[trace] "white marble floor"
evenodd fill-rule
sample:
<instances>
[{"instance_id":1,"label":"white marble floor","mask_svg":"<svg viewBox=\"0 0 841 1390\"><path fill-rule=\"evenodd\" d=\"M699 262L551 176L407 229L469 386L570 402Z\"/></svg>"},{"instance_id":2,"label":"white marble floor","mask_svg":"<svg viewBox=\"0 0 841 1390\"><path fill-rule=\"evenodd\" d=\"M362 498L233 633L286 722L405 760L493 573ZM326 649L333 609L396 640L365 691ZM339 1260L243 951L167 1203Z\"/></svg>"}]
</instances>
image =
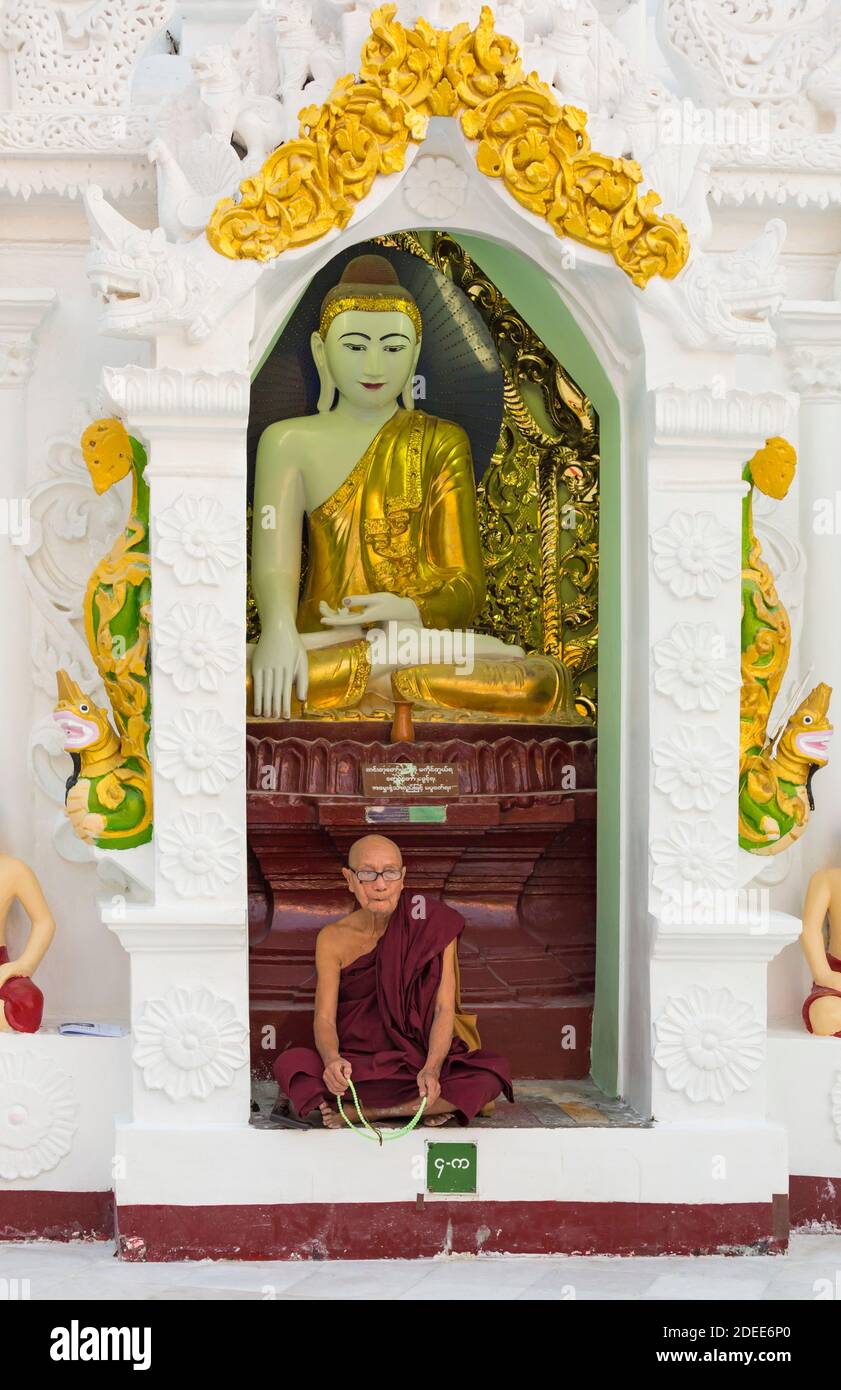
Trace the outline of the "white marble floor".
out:
<instances>
[{"instance_id":1,"label":"white marble floor","mask_svg":"<svg viewBox=\"0 0 841 1390\"><path fill-rule=\"evenodd\" d=\"M606 1257L454 1256L412 1261L118 1263L111 1243L0 1243L0 1296L38 1300L316 1300L320 1299L399 1300L726 1300L811 1300L841 1297L841 1233L794 1236L787 1256L622 1258Z\"/></svg>"}]
</instances>

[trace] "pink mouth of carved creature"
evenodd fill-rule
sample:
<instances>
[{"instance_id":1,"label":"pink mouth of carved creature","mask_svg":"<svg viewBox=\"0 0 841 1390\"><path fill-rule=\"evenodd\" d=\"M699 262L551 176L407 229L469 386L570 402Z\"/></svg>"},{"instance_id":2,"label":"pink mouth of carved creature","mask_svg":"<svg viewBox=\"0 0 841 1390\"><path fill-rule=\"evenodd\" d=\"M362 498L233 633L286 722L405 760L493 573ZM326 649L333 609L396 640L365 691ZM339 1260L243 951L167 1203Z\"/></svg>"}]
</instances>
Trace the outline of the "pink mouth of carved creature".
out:
<instances>
[{"instance_id":1,"label":"pink mouth of carved creature","mask_svg":"<svg viewBox=\"0 0 841 1390\"><path fill-rule=\"evenodd\" d=\"M368 390L372 391L376 391L382 388L385 383L381 382L376 383L362 382L361 384Z\"/></svg>"},{"instance_id":2,"label":"pink mouth of carved creature","mask_svg":"<svg viewBox=\"0 0 841 1390\"><path fill-rule=\"evenodd\" d=\"M95 725L62 712L53 713L53 719L61 730L64 738L65 747L69 749L84 747L98 736L98 729Z\"/></svg>"},{"instance_id":3,"label":"pink mouth of carved creature","mask_svg":"<svg viewBox=\"0 0 841 1390\"><path fill-rule=\"evenodd\" d=\"M815 761L826 761L829 755L829 746L833 730L820 730L811 732L801 732L796 738L796 745L799 752Z\"/></svg>"}]
</instances>

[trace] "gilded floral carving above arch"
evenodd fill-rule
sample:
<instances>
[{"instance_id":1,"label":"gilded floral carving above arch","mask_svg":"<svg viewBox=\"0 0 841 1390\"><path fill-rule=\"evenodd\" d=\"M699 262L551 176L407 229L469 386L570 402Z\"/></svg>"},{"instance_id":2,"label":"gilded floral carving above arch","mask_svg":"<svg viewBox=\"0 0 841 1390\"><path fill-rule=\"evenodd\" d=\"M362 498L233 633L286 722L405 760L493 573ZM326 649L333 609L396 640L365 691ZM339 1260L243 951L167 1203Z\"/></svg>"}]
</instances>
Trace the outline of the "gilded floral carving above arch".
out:
<instances>
[{"instance_id":1,"label":"gilded floral carving above arch","mask_svg":"<svg viewBox=\"0 0 841 1390\"><path fill-rule=\"evenodd\" d=\"M214 250L231 259L267 261L345 227L378 176L402 171L410 144L423 143L431 116L459 117L462 133L477 144L477 167L486 177L498 178L521 206L546 221L558 237L568 237L612 256L621 269L642 289L655 274L671 280L684 267L690 250L686 228L675 216L654 211L661 200L654 191L638 194L644 173L635 161L592 151L583 110L558 101L553 91L533 73L523 74L519 49L512 39L495 31L492 11L485 6L475 29L465 23L440 31L421 18L410 31L396 21L396 5L389 3L371 13L371 34L362 50L359 75L341 77L325 104L303 109L298 139L285 142L269 156L259 173L241 182L239 203L226 197L215 206L206 230Z\"/></svg>"}]
</instances>

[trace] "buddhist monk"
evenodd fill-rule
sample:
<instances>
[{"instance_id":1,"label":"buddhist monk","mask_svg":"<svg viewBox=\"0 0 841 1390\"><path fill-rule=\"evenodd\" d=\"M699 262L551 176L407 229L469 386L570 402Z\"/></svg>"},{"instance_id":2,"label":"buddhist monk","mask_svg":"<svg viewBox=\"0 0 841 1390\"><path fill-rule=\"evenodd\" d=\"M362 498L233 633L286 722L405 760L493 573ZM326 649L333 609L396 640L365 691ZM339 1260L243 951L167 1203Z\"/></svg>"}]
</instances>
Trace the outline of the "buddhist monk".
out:
<instances>
[{"instance_id":1,"label":"buddhist monk","mask_svg":"<svg viewBox=\"0 0 841 1390\"><path fill-rule=\"evenodd\" d=\"M347 1084L352 1077L366 1119L412 1118L424 1097L423 1123L438 1126L454 1118L465 1126L502 1091L510 1102L514 1099L508 1064L503 1057L476 1047L472 1052L465 1037L455 1033L457 998L457 940L465 920L447 905L405 889L401 851L395 843L379 835L367 835L353 844L342 874L358 905L350 914L320 930L316 944L317 983L314 1022L315 1048L290 1047L278 1057L273 1068L280 1087L301 1116L320 1110L324 1125L332 1130L344 1125L334 1097L340 1096L348 1119L359 1121Z\"/></svg>"},{"instance_id":2,"label":"buddhist monk","mask_svg":"<svg viewBox=\"0 0 841 1390\"><path fill-rule=\"evenodd\" d=\"M0 854L0 1032L15 1031L25 1033L36 1033L41 1025L44 1001L42 993L30 978L46 953L55 931L55 924L36 876L23 862L9 855ZM31 928L25 950L15 959L11 961L6 946L6 918L15 899L19 901L30 918Z\"/></svg>"}]
</instances>

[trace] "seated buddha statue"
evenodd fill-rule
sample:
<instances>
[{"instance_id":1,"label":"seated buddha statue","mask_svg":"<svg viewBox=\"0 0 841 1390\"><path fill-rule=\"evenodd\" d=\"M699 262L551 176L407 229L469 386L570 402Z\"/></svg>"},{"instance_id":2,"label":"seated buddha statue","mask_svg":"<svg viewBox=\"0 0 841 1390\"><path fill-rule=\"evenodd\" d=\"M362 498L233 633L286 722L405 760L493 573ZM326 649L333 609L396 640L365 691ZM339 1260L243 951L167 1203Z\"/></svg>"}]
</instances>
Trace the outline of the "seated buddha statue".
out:
<instances>
[{"instance_id":1,"label":"seated buddha statue","mask_svg":"<svg viewBox=\"0 0 841 1390\"><path fill-rule=\"evenodd\" d=\"M417 304L385 257L364 254L350 261L337 284L327 292L310 346L321 383L316 413L277 421L262 432L257 450L251 578L262 631L251 658L251 705L257 717L287 718L345 709L368 713L405 702L422 711L466 711L502 719L557 718L558 722L578 722L569 674L562 662L472 630L486 593L470 441L463 427L413 407L412 386L421 346L422 322ZM306 574L301 585L303 526L308 533Z\"/></svg>"}]
</instances>

